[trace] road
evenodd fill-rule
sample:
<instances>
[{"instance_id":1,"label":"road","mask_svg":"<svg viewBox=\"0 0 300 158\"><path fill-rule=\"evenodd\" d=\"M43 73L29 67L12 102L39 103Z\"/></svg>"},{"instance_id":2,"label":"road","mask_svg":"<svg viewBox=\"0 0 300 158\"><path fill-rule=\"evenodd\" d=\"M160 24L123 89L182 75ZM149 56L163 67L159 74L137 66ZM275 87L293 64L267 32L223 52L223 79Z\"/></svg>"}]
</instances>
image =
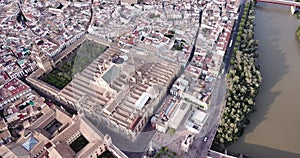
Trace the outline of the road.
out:
<instances>
[{"instance_id":1,"label":"road","mask_svg":"<svg viewBox=\"0 0 300 158\"><path fill-rule=\"evenodd\" d=\"M116 146L130 158L141 158L144 153L147 149L148 148L148 144L152 138L156 131L150 124L150 122L147 123L143 130L139 134L134 141L132 141L117 133L109 129L104 125L100 123L94 119L89 117L90 116L85 116L104 134L108 134L111 136L113 144Z\"/></svg>"},{"instance_id":2,"label":"road","mask_svg":"<svg viewBox=\"0 0 300 158\"><path fill-rule=\"evenodd\" d=\"M199 140L201 143L196 149L197 158L202 158L207 156L208 150L211 146L217 129L218 128L221 117L221 115L223 108L226 92L226 82L225 75L221 73L222 77L218 79L216 85L215 90L211 99L211 105L209 109L208 110L208 116L209 116L207 121L208 125L205 132L206 133L204 136L200 134L200 138ZM207 141L203 142L205 135L207 137Z\"/></svg>"},{"instance_id":3,"label":"road","mask_svg":"<svg viewBox=\"0 0 300 158\"><path fill-rule=\"evenodd\" d=\"M230 62L232 57L233 51L235 44L236 39L238 30L239 28L239 24L242 18L242 16L246 0L242 0L240 6L239 14L234 26L234 28L233 28L231 37L232 43L231 47L228 47L226 52L224 61L225 65L225 72L228 72L230 67Z\"/></svg>"},{"instance_id":4,"label":"road","mask_svg":"<svg viewBox=\"0 0 300 158\"><path fill-rule=\"evenodd\" d=\"M197 135L195 140L191 147L190 151L182 156L184 158L196 158L194 157L201 158L206 157L208 150L211 146L214 138L214 136L218 127L221 116L221 114L223 107L223 102L225 98L226 90L226 84L225 75L221 73L222 77L216 81L216 86L211 99L211 105L207 111L208 116L207 125L204 129L204 132L202 132L198 135ZM204 141L204 137L207 137L207 141Z\"/></svg>"},{"instance_id":5,"label":"road","mask_svg":"<svg viewBox=\"0 0 300 158\"><path fill-rule=\"evenodd\" d=\"M209 127L208 127L206 132L203 133L206 135L199 135L198 137L192 145L191 150L188 154L189 156L186 157L193 157L202 158L206 157L211 146L219 124L219 122L221 118L221 114L223 107L223 103L221 103L225 100L226 90L226 81L225 76L226 75L222 74L222 78L217 81L214 93L212 97L211 107L208 109L208 113L209 117L208 122ZM228 47L227 50L224 61L225 65L225 72L226 74L229 70L230 66L230 61L233 53L233 49L235 44L236 39L238 30L242 15L246 0L242 0L240 8L238 17L235 23L235 25L232 31L232 35L231 37L232 43L231 47ZM207 137L207 141L204 142L204 137Z\"/></svg>"},{"instance_id":6,"label":"road","mask_svg":"<svg viewBox=\"0 0 300 158\"><path fill-rule=\"evenodd\" d=\"M220 74L222 75L221 79L218 80L216 84L215 90L212 97L211 106L208 110L209 119L208 120L208 125L209 125L206 132L203 133L206 135L199 135L198 137L193 144L192 143L191 151L189 152L187 157L193 157L202 158L206 157L214 139L215 134L219 124L219 122L221 118L221 114L223 107L223 101L225 100L226 90L226 83L225 74ZM227 47L227 52L224 60L225 66L225 72L226 74L229 70L230 66L230 61L233 53L233 49L235 44L236 39L238 30L245 4L246 0L242 0L239 12L239 14L234 27L232 31L232 35L231 37L232 43L231 47ZM207 137L207 141L204 142L204 137Z\"/></svg>"}]
</instances>

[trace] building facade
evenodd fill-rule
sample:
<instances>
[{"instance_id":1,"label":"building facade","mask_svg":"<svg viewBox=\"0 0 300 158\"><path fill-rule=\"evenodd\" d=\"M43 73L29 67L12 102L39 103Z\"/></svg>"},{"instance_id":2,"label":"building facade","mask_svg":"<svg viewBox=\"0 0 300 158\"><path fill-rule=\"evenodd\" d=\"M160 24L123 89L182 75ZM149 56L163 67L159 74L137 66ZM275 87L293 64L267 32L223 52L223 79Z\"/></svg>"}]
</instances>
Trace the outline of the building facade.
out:
<instances>
[{"instance_id":1,"label":"building facade","mask_svg":"<svg viewBox=\"0 0 300 158\"><path fill-rule=\"evenodd\" d=\"M89 158L96 158L106 151L108 150L114 154L117 158L126 158L128 157L124 154L112 144L111 139L108 135L104 135L97 130L83 115L74 115L71 117L59 109L45 105L41 109L37 119L29 125L19 132L20 136L19 138L4 145L0 145L0 155L3 157L26 157L35 158L46 157L69 158Z\"/></svg>"}]
</instances>

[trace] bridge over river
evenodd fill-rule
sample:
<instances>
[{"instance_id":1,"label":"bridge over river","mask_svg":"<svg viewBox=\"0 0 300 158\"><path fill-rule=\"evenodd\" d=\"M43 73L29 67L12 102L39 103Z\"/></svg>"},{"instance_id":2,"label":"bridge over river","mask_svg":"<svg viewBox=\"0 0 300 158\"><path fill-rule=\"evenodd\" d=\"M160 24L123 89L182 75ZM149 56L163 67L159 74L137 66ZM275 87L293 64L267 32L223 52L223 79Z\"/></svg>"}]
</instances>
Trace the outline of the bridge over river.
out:
<instances>
[{"instance_id":1,"label":"bridge over river","mask_svg":"<svg viewBox=\"0 0 300 158\"><path fill-rule=\"evenodd\" d=\"M274 4L289 6L291 7L291 11L293 15L297 10L299 11L300 6L300 2L291 1L287 0L255 0L256 3L259 2Z\"/></svg>"}]
</instances>

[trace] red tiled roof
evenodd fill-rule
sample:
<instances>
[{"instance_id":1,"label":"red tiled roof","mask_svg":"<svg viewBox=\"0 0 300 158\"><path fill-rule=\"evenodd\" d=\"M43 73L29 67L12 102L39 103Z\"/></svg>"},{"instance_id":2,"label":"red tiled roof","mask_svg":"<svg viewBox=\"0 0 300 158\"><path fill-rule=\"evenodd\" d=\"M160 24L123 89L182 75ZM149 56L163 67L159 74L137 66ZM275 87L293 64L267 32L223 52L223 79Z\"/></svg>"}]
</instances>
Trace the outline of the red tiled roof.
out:
<instances>
[{"instance_id":1,"label":"red tiled roof","mask_svg":"<svg viewBox=\"0 0 300 158\"><path fill-rule=\"evenodd\" d=\"M226 51L228 43L229 43L229 38L230 40L231 33L230 32L227 34L226 41L222 50L225 51Z\"/></svg>"},{"instance_id":2,"label":"red tiled roof","mask_svg":"<svg viewBox=\"0 0 300 158\"><path fill-rule=\"evenodd\" d=\"M17 116L21 119L25 117L25 115L21 114L20 114Z\"/></svg>"},{"instance_id":3,"label":"red tiled roof","mask_svg":"<svg viewBox=\"0 0 300 158\"><path fill-rule=\"evenodd\" d=\"M7 74L5 73L2 74L2 75L6 81L8 78L9 78Z\"/></svg>"},{"instance_id":4,"label":"red tiled roof","mask_svg":"<svg viewBox=\"0 0 300 158\"><path fill-rule=\"evenodd\" d=\"M211 58L206 58L205 61L206 63L210 63L211 62Z\"/></svg>"},{"instance_id":5,"label":"red tiled roof","mask_svg":"<svg viewBox=\"0 0 300 158\"><path fill-rule=\"evenodd\" d=\"M13 85L13 84L17 82L17 81L18 80L14 79L4 85L3 87L6 89Z\"/></svg>"},{"instance_id":6,"label":"red tiled roof","mask_svg":"<svg viewBox=\"0 0 300 158\"><path fill-rule=\"evenodd\" d=\"M139 116L137 116L132 123L129 128L132 130L133 130L141 119L141 117Z\"/></svg>"},{"instance_id":7,"label":"red tiled roof","mask_svg":"<svg viewBox=\"0 0 300 158\"><path fill-rule=\"evenodd\" d=\"M22 85L22 86L15 89L11 91L12 96L13 95L23 91L27 89L28 89L28 87L24 85Z\"/></svg>"},{"instance_id":8,"label":"red tiled roof","mask_svg":"<svg viewBox=\"0 0 300 158\"><path fill-rule=\"evenodd\" d=\"M196 59L194 60L201 61L202 57L203 56L198 55L194 57Z\"/></svg>"},{"instance_id":9,"label":"red tiled roof","mask_svg":"<svg viewBox=\"0 0 300 158\"><path fill-rule=\"evenodd\" d=\"M166 42L168 39L165 37L163 37L162 42Z\"/></svg>"},{"instance_id":10,"label":"red tiled roof","mask_svg":"<svg viewBox=\"0 0 300 158\"><path fill-rule=\"evenodd\" d=\"M129 44L133 45L134 44L133 39L134 38L130 38L128 41L128 45Z\"/></svg>"}]
</instances>

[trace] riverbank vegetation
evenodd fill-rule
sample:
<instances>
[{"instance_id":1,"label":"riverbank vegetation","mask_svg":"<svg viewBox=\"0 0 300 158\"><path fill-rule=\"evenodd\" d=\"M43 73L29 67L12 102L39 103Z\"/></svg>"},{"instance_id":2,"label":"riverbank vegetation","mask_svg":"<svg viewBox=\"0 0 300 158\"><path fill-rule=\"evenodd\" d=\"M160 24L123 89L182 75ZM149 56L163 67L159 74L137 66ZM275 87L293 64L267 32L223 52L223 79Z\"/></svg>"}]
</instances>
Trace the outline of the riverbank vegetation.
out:
<instances>
[{"instance_id":1,"label":"riverbank vegetation","mask_svg":"<svg viewBox=\"0 0 300 158\"><path fill-rule=\"evenodd\" d=\"M254 39L254 23L253 25L255 14L255 3L252 1L245 4L245 7L243 11L243 15L239 26L239 30L234 49L234 54L231 61L231 67L227 76L227 86L226 103L223 111L223 115L215 137L214 144L222 148L233 143L233 142L237 141L240 136L242 136L243 132L246 127L250 122L248 118L251 112L255 111L255 98L257 94L262 81L262 78L260 73L259 68L255 63L258 56L256 51L258 47L258 41Z\"/></svg>"},{"instance_id":2,"label":"riverbank vegetation","mask_svg":"<svg viewBox=\"0 0 300 158\"><path fill-rule=\"evenodd\" d=\"M295 33L298 40L300 41L300 24L297 28Z\"/></svg>"},{"instance_id":3,"label":"riverbank vegetation","mask_svg":"<svg viewBox=\"0 0 300 158\"><path fill-rule=\"evenodd\" d=\"M300 19L300 14L299 10L297 10L292 14L298 19ZM300 0L293 0L296 2L300 2Z\"/></svg>"}]
</instances>

